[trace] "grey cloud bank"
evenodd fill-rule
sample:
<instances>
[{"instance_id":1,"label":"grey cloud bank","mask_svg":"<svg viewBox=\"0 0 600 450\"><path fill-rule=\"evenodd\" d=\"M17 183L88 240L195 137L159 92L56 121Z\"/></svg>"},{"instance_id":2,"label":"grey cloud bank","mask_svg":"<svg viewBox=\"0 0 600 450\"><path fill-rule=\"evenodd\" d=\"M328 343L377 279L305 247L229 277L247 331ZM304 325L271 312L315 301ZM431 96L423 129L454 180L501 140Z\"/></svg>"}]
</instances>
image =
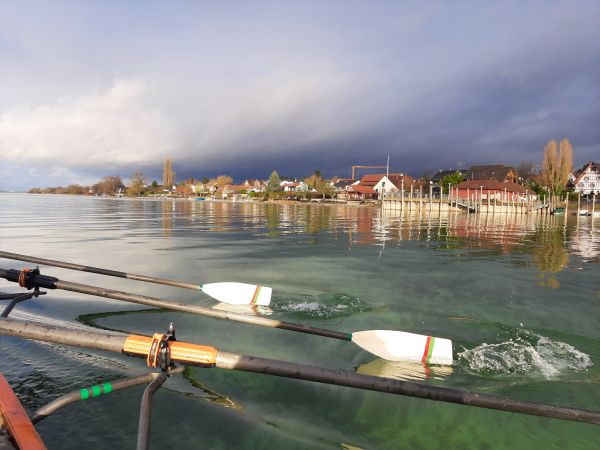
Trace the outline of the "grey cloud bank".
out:
<instances>
[{"instance_id":1,"label":"grey cloud bank","mask_svg":"<svg viewBox=\"0 0 600 450\"><path fill-rule=\"evenodd\" d=\"M251 8L243 4L217 7L186 4L171 8L161 4L133 5L77 4L63 7L0 5L0 176L0 189L24 189L34 186L92 182L104 175L118 173L124 177L141 168L152 178L159 178L163 158L172 157L179 178L229 173L237 177L267 177L273 168L290 175L307 175L318 168L328 175L348 175L350 164L382 163L389 153L393 168L417 175L424 171L471 163L540 161L543 147L549 139L567 137L573 142L576 165L600 156L600 4L594 2L508 3L497 5L378 3L371 7L347 2L324 5L264 4Z\"/></svg>"}]
</instances>

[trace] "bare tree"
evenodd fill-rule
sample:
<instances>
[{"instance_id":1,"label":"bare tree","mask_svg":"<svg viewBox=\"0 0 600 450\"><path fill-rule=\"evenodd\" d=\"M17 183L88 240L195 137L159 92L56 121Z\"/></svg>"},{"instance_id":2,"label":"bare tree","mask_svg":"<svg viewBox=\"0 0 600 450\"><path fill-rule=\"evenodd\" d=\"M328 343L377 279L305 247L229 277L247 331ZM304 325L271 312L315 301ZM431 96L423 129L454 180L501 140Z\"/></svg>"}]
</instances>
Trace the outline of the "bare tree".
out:
<instances>
[{"instance_id":1,"label":"bare tree","mask_svg":"<svg viewBox=\"0 0 600 450\"><path fill-rule=\"evenodd\" d=\"M573 169L573 148L571 144L567 139L563 139L560 143L559 151L560 161L560 185L563 189L568 182L569 176Z\"/></svg>"},{"instance_id":2,"label":"bare tree","mask_svg":"<svg viewBox=\"0 0 600 450\"><path fill-rule=\"evenodd\" d=\"M175 175L172 168L172 162L170 159L166 159L163 166L163 186L168 189L169 189L173 186Z\"/></svg>"},{"instance_id":3,"label":"bare tree","mask_svg":"<svg viewBox=\"0 0 600 450\"><path fill-rule=\"evenodd\" d=\"M543 181L546 186L551 192L558 193L562 192L568 180L568 176L572 170L572 146L567 139L563 139L560 143L560 148L555 140L549 141L544 150L544 157L542 171Z\"/></svg>"},{"instance_id":4,"label":"bare tree","mask_svg":"<svg viewBox=\"0 0 600 450\"><path fill-rule=\"evenodd\" d=\"M112 176L106 176L98 183L93 187L97 188L100 193L105 194L111 195L117 193L119 189L123 187L122 181L119 175L114 175Z\"/></svg>"},{"instance_id":5,"label":"bare tree","mask_svg":"<svg viewBox=\"0 0 600 450\"><path fill-rule=\"evenodd\" d=\"M233 184L233 180L231 176L225 175L219 175L216 180L216 183L219 188L222 188L228 185L229 185Z\"/></svg>"},{"instance_id":6,"label":"bare tree","mask_svg":"<svg viewBox=\"0 0 600 450\"><path fill-rule=\"evenodd\" d=\"M143 172L139 171L134 173L131 177L131 182L127 190L127 194L133 196L140 196L144 192L146 185L144 176Z\"/></svg>"}]
</instances>

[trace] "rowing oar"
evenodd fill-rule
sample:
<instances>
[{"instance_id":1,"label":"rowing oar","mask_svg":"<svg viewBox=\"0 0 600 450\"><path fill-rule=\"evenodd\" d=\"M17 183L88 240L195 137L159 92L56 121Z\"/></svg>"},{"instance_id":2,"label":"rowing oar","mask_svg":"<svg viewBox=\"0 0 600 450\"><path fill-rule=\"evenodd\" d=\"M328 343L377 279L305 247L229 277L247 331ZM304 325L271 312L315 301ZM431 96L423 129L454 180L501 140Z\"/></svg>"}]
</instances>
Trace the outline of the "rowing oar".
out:
<instances>
[{"instance_id":1,"label":"rowing oar","mask_svg":"<svg viewBox=\"0 0 600 450\"><path fill-rule=\"evenodd\" d=\"M301 325L267 318L211 309L195 305L184 304L157 298L65 281L57 278L38 274L32 271L28 272L11 269L0 269L0 277L19 284L30 289L37 287L49 289L59 289L163 308L178 311L191 313L250 324L283 329L353 342L367 351L387 360L398 361L414 360L432 364L452 364L452 342L448 339L390 330L371 330L347 333ZM19 278L22 273L27 283L20 282Z\"/></svg>"},{"instance_id":2,"label":"rowing oar","mask_svg":"<svg viewBox=\"0 0 600 450\"><path fill-rule=\"evenodd\" d=\"M171 361L184 364L252 372L316 382L395 394L504 411L520 413L596 424L600 424L600 412L516 400L484 394L472 393L461 390L360 374L343 370L335 370L221 351L213 347L163 339L166 335L156 334L152 337L73 329L6 318L0 320L0 335L7 335L53 343L114 352L139 357L146 358L149 365L155 367L158 343L168 345Z\"/></svg>"},{"instance_id":3,"label":"rowing oar","mask_svg":"<svg viewBox=\"0 0 600 450\"><path fill-rule=\"evenodd\" d=\"M77 264L25 255L2 251L0 251L0 257L16 260L80 271L153 283L195 290L200 290L208 295L221 302L237 305L243 305L266 306L270 304L272 292L272 288L265 286L234 282L223 282L203 284L192 284L179 281L153 277L101 268Z\"/></svg>"}]
</instances>

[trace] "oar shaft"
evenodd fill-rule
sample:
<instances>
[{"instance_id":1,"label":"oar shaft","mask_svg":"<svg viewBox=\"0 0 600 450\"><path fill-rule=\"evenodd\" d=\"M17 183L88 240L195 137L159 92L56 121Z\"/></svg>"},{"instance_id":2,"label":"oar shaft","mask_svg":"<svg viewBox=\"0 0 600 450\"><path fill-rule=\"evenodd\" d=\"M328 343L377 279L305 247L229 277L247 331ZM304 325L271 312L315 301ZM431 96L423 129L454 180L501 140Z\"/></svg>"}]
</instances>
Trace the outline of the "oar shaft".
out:
<instances>
[{"instance_id":1,"label":"oar shaft","mask_svg":"<svg viewBox=\"0 0 600 450\"><path fill-rule=\"evenodd\" d=\"M41 275L32 275L33 282L41 288L52 289L59 289L108 298L178 311L192 313L227 320L273 328L277 328L344 340L352 340L349 334L271 319L212 309L199 306L179 303L162 299L119 291L61 280L57 278ZM0 269L0 277L17 283L20 271L12 269Z\"/></svg>"},{"instance_id":2,"label":"oar shaft","mask_svg":"<svg viewBox=\"0 0 600 450\"><path fill-rule=\"evenodd\" d=\"M230 353L218 351L216 367L226 369L232 369L336 385L407 396L496 410L597 424L600 424L600 412L516 400L484 394L470 393L462 390L428 385L412 382L360 374L343 370L333 370L323 368Z\"/></svg>"},{"instance_id":3,"label":"oar shaft","mask_svg":"<svg viewBox=\"0 0 600 450\"><path fill-rule=\"evenodd\" d=\"M219 368L259 373L283 377L369 390L492 409L596 424L600 424L600 412L583 410L509 399L483 394L470 393L461 390L359 374L342 370L335 370L219 351L217 352L214 365ZM114 333L94 332L40 324L11 319L0 319L0 335L8 335L49 342L130 354L125 348L127 341L149 339L139 336L127 336ZM194 344L182 343L179 345L205 348ZM133 356L144 357L143 353L138 350ZM191 361L185 361L186 364L196 364ZM204 358L199 364L206 365Z\"/></svg>"},{"instance_id":4,"label":"oar shaft","mask_svg":"<svg viewBox=\"0 0 600 450\"><path fill-rule=\"evenodd\" d=\"M90 266L77 264L25 255L2 251L0 251L0 257L14 260L18 260L38 264L57 267L74 270L110 276L135 280L165 285L190 289L197 290L200 285L187 283L179 281L160 278L124 272Z\"/></svg>"}]
</instances>

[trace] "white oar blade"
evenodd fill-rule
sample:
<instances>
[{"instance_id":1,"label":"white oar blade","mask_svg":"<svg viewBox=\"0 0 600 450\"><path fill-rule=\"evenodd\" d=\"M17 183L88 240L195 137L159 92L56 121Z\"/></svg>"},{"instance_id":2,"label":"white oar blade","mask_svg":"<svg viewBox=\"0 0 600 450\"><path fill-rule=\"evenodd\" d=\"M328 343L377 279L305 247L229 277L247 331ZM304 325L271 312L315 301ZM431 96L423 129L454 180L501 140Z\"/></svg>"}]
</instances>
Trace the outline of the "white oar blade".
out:
<instances>
[{"instance_id":1,"label":"white oar blade","mask_svg":"<svg viewBox=\"0 0 600 450\"><path fill-rule=\"evenodd\" d=\"M364 349L384 359L391 361L420 361L428 364L449 365L453 364L452 344L451 340L447 339L391 330L370 330L352 333L352 341Z\"/></svg>"},{"instance_id":2,"label":"white oar blade","mask_svg":"<svg viewBox=\"0 0 600 450\"><path fill-rule=\"evenodd\" d=\"M270 304L272 291L271 287L253 285L251 284L232 282L223 282L221 283L211 283L200 286L200 289L208 295L222 302L237 305L247 305L266 306Z\"/></svg>"}]
</instances>

